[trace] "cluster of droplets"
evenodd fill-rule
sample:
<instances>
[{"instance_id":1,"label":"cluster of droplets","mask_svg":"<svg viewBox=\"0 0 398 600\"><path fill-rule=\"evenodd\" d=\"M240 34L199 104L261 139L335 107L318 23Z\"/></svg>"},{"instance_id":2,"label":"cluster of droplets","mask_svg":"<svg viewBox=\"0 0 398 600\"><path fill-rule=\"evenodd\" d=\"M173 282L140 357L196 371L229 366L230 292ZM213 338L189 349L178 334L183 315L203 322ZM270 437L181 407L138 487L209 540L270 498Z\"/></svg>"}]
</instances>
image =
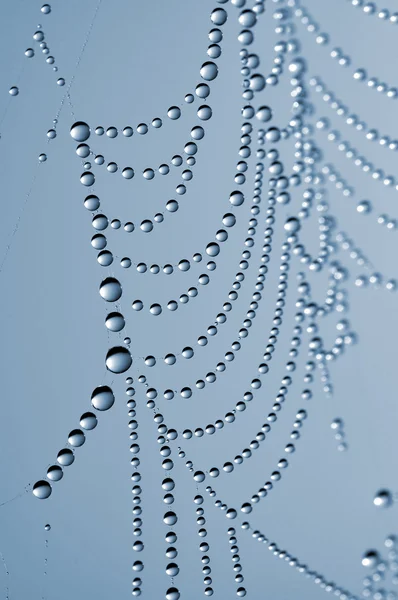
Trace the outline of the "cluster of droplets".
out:
<instances>
[{"instance_id":1,"label":"cluster of droplets","mask_svg":"<svg viewBox=\"0 0 398 600\"><path fill-rule=\"evenodd\" d=\"M140 464L140 456L139 435L138 431L139 423L136 417L136 402L133 397L136 392L132 386L134 380L130 377L126 377L126 382L127 388L126 388L128 416L128 422L131 458L130 462L131 466L134 470L131 476L132 488L132 500L133 532L134 540L132 548L135 553L141 553L144 549L144 544L142 540L142 531L143 521L142 516L141 495L142 491L141 484L141 474L139 470ZM141 595L142 580L140 575L145 567L141 560L134 560L132 567L134 575L132 582L132 596L136 597Z\"/></svg>"},{"instance_id":2,"label":"cluster of droplets","mask_svg":"<svg viewBox=\"0 0 398 600\"><path fill-rule=\"evenodd\" d=\"M382 182L386 187L392 187L398 192L398 185L394 176L392 175L385 174L383 169L376 167L365 157L360 155L359 151L347 141L341 139L342 137L341 133L338 130L334 129L327 134L327 140L337 144L337 149L344 154L345 158L352 160L354 165L362 169L363 172L369 174L374 180ZM318 130L326 132L330 129L330 125L328 119L322 118L317 121L316 126Z\"/></svg>"},{"instance_id":3,"label":"cluster of droplets","mask_svg":"<svg viewBox=\"0 0 398 600\"><path fill-rule=\"evenodd\" d=\"M358 275L355 279L355 285L359 288L365 288L369 285L377 289L383 288L389 291L393 292L397 290L398 284L396 279L385 277L382 273L375 271L372 263L368 260L363 252L348 236L345 232L339 231L336 236L336 242L342 250L349 253L350 258L356 262L356 264L362 268L366 269L366 273Z\"/></svg>"},{"instance_id":4,"label":"cluster of droplets","mask_svg":"<svg viewBox=\"0 0 398 600\"><path fill-rule=\"evenodd\" d=\"M237 597L245 597L247 593L246 588L241 585L243 583L244 579L242 572L241 558L239 554L239 547L237 541L236 532L235 528L231 527L227 531L228 535L228 539L230 546L230 551L232 555L233 568L235 575L234 579L237 585L236 594Z\"/></svg>"},{"instance_id":5,"label":"cluster of droplets","mask_svg":"<svg viewBox=\"0 0 398 600\"><path fill-rule=\"evenodd\" d=\"M363 133L367 141L377 141L381 147L387 148L393 151L398 150L398 140L391 140L390 136L383 134L382 136L376 128L368 126L359 116L355 114L340 100L336 98L334 93L327 87L320 77L312 77L309 81L310 86L318 93L320 94L323 101L339 116L344 119L346 124Z\"/></svg>"},{"instance_id":6,"label":"cluster of droplets","mask_svg":"<svg viewBox=\"0 0 398 600\"><path fill-rule=\"evenodd\" d=\"M335 439L338 443L337 449L340 451L347 451L348 446L345 440L346 439L345 432L344 423L343 419L339 418L335 418L331 423L331 428L334 434Z\"/></svg>"},{"instance_id":7,"label":"cluster of droplets","mask_svg":"<svg viewBox=\"0 0 398 600\"><path fill-rule=\"evenodd\" d=\"M67 445L58 452L57 457L57 464L51 465L47 470L47 480L40 480L35 483L33 487L33 494L40 499L47 499L52 493L52 484L58 482L63 478L64 472L64 468L72 465L75 459L74 451L85 443L86 439L86 433L94 429L97 425L98 421L96 415L91 412L84 412L80 418L80 425L81 429L75 429L70 432L67 439ZM91 398L91 404L94 409L101 412L109 410L113 405L115 400L113 392L111 388L107 386L100 386L94 389Z\"/></svg>"},{"instance_id":8,"label":"cluster of droplets","mask_svg":"<svg viewBox=\"0 0 398 600\"><path fill-rule=\"evenodd\" d=\"M321 32L319 26L306 8L302 6L300 0L288 0L288 6L294 8L293 14L301 24L305 26L306 30L314 35L318 44L327 46L331 43L330 36L326 33ZM376 77L369 77L365 68L355 68L352 76L354 80L364 83L369 88L375 90L389 98L394 99L398 97L398 88L381 81ZM343 67L350 67L352 63L352 59L340 48L335 47L331 50L330 55L332 59L336 60L339 65Z\"/></svg>"},{"instance_id":9,"label":"cluster of droplets","mask_svg":"<svg viewBox=\"0 0 398 600\"><path fill-rule=\"evenodd\" d=\"M195 510L196 514L197 533L199 538L199 550L201 554L202 571L204 588L204 595L208 597L213 595L214 591L212 585L213 581L211 575L212 571L210 557L210 545L206 538L207 538L206 520L204 508L203 507L204 499L202 495L198 494L194 497L194 502L197 507Z\"/></svg>"},{"instance_id":10,"label":"cluster of droplets","mask_svg":"<svg viewBox=\"0 0 398 600\"><path fill-rule=\"evenodd\" d=\"M39 49L44 56L47 64L52 66L53 72L58 72L58 68L55 64L55 60L54 56L50 54L50 49L46 41L44 32L41 24L38 24L36 30L33 35L33 39L36 43ZM18 85L12 85L9 90L9 94L14 97L18 95L20 90ZM48 4L43 4L40 10L42 14L47 15L51 13L51 6ZM35 55L35 49L29 46L24 53L27 58L33 58ZM56 84L62 88L65 84L65 79L62 77L57 77Z\"/></svg>"},{"instance_id":11,"label":"cluster of droplets","mask_svg":"<svg viewBox=\"0 0 398 600\"><path fill-rule=\"evenodd\" d=\"M274 556L284 561L292 568L307 578L311 580L322 589L329 593L333 592L335 596L341 600L358 600L358 597L351 594L347 591L343 589L320 573L312 569L286 550L279 547L277 543L270 541L260 530L253 530L248 522L242 522L242 529L251 533L252 538L260 543L264 544Z\"/></svg>"},{"instance_id":12,"label":"cluster of droplets","mask_svg":"<svg viewBox=\"0 0 398 600\"><path fill-rule=\"evenodd\" d=\"M366 0L347 0L352 6L357 8L361 10L365 15L376 16L381 20L393 24L398 24L398 12L392 12L387 9L380 9L375 2L370 2Z\"/></svg>"},{"instance_id":13,"label":"cluster of droplets","mask_svg":"<svg viewBox=\"0 0 398 600\"><path fill-rule=\"evenodd\" d=\"M363 580L363 584L362 597L374 600L397 600L398 593L392 589L387 589L391 585L395 587L398 586L398 558L397 535L388 535L384 542L385 554L374 549L370 549L363 553L361 561L362 565L368 572L367 576Z\"/></svg>"}]
</instances>

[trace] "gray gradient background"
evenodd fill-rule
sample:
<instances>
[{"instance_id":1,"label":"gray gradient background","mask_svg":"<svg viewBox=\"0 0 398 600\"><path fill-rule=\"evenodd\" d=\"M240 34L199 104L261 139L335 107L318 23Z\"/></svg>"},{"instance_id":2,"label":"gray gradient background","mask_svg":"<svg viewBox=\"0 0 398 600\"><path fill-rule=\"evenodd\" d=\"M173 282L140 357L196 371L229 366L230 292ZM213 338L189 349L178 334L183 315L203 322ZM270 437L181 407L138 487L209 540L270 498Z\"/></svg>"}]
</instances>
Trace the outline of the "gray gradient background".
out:
<instances>
[{"instance_id":1,"label":"gray gradient background","mask_svg":"<svg viewBox=\"0 0 398 600\"><path fill-rule=\"evenodd\" d=\"M105 373L104 358L109 343L104 324L106 308L98 293L99 283L108 271L98 265L90 241L93 232L90 215L83 207L85 192L78 180L81 168L68 132L73 119L66 104L61 113L57 139L47 145L46 135L66 89L55 85L56 77L39 53L31 60L24 58L37 22L41 22L60 73L69 83L97 2L93 0L53 0L50 16L40 15L39 2L0 1L1 114L10 103L1 131L1 203L0 238L5 249L35 172L37 177L0 278L2 318L1 347L0 502L7 500L44 475L82 412L89 410L92 388L113 378ZM309 417L288 470L273 492L256 507L250 521L271 539L317 571L359 596L364 574L360 555L369 547L381 548L385 536L396 529L397 507L378 512L371 500L379 486L397 490L396 338L398 331L396 295L378 289L358 290L350 279L350 318L361 342L332 367L335 397L326 400L317 381ZM117 400L112 410L99 416L99 422L48 501L38 501L29 493L0 508L0 547L9 568L10 598L19 599L119 598L131 598L132 560L144 560L143 598L163 598L166 587L161 471L154 424L146 407L143 386L136 383L141 452L144 553L132 552L130 458L123 376L114 377ZM97 125L121 127L165 116L168 106L182 103L185 94L194 90L206 54L209 15L214 5L211 1L104 0L71 91L76 118ZM229 15L218 72L209 100L214 112L200 146L193 178L177 212L150 235L109 231L109 246L118 256L129 255L136 262L174 262L202 250L218 228L232 188L239 143L241 93L237 9L227 4ZM195 284L200 267L168 277L122 270L116 262L111 271L125 284L122 304L134 356L175 352L194 342L220 310L236 273L251 207L248 201L237 210L239 220L219 258L211 283L189 304L159 318L130 309L132 299L165 302ZM298 210L301 196L297 191L290 206L280 207L270 270L257 318L232 367L190 400L158 401L169 426L203 426L233 407L254 376L267 339L275 303L278 262L283 217ZM352 8L346 0L308 0L307 7L358 66L394 85L397 28ZM270 410L283 373L293 322L295 290L291 279L284 325L271 369L254 401L236 423L217 435L183 444L196 467L206 469L230 459L246 447ZM351 70L341 69L301 26L297 26L311 75L319 74L344 102L365 121L396 138L396 103L351 80ZM250 538L249 533L237 532L248 597L316 600L326 593ZM296 382L269 439L233 475L213 481L222 499L237 507L266 481L284 450L300 399L303 353ZM144 136L92 139L93 149L137 170L166 161L182 150L195 119L195 105L185 106L182 118ZM130 182L101 168L95 187L107 216L136 221L163 209L178 180L176 174L148 182L137 176ZM170 368L147 369L137 362L133 376L143 371L158 388L191 384L214 368L234 340L250 300L262 244L257 240L248 281L230 318L206 349L198 349L195 360ZM195 600L203 595L193 501L196 488L182 461L175 459L176 499L180 576L175 580L184 598ZM355 199L345 199L331 188L329 201L342 229L348 232L380 271L392 277L396 274L396 235L355 212ZM215 597L236 597L226 531L232 523L206 501ZM326 156L357 189L357 199L370 198L378 212L396 213L397 193L360 172L320 136ZM393 153L367 142L314 96L319 116L325 115L373 162L394 175L397 162ZM274 42L271 2L257 27L254 50L260 54L264 72L270 72ZM288 122L290 89L285 75L280 85L258 96L274 108L275 124ZM339 453L329 423L337 415L345 419L349 452ZM48 575L44 578L44 523L53 525L49 534ZM24 64L19 97L9 99L7 92ZM313 217L305 227L309 246L316 249L316 223ZM316 297L324 297L325 276L311 277ZM280 147L285 164L292 165L292 143ZM326 340L333 341L335 317L324 323ZM0 598L5 598L6 573L0 569ZM48 162L37 167L38 153L48 152ZM354 275L357 271L353 262L342 256ZM385 0L386 8L394 9L394 0ZM294 260L292 275L300 269Z\"/></svg>"}]
</instances>

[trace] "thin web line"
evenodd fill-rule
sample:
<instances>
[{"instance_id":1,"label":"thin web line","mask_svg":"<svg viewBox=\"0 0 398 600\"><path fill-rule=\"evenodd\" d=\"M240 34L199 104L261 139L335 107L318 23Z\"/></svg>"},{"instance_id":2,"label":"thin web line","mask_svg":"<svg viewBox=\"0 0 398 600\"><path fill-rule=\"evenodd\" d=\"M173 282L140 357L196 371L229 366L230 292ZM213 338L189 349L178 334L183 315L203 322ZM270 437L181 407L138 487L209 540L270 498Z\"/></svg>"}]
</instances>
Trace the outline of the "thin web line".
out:
<instances>
[{"instance_id":1,"label":"thin web line","mask_svg":"<svg viewBox=\"0 0 398 600\"><path fill-rule=\"evenodd\" d=\"M75 66L73 74L56 115L56 119L58 119L62 111L66 99L67 99L71 108L71 114L74 116L73 106L71 101L70 92L71 89L75 80L76 74L82 59L84 52L86 48L100 8L103 0L99 0L96 7L92 20L88 29ZM0 265L0 272L1 274L8 257L27 205L37 179L38 173L36 169L29 189L27 193L11 235L9 242L5 249ZM46 140L48 145L50 140ZM39 162L38 167L41 166Z\"/></svg>"}]
</instances>

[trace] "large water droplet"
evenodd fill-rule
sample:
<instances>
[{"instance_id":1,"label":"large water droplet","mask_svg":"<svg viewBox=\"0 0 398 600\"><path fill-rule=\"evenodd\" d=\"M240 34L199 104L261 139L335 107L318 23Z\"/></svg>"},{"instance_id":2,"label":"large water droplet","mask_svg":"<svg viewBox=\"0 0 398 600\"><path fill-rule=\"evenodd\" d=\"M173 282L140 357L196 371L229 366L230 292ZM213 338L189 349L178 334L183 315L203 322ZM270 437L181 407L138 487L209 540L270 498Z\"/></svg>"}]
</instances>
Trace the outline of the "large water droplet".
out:
<instances>
[{"instance_id":1,"label":"large water droplet","mask_svg":"<svg viewBox=\"0 0 398 600\"><path fill-rule=\"evenodd\" d=\"M70 130L70 134L73 139L78 142L83 142L87 140L90 136L90 129L88 125L85 123L80 121L73 124Z\"/></svg>"},{"instance_id":2,"label":"large water droplet","mask_svg":"<svg viewBox=\"0 0 398 600\"><path fill-rule=\"evenodd\" d=\"M108 351L106 358L106 366L108 370L114 373L122 373L128 370L132 363L132 358L130 352L125 348L120 346L112 348Z\"/></svg>"},{"instance_id":3,"label":"large water droplet","mask_svg":"<svg viewBox=\"0 0 398 600\"><path fill-rule=\"evenodd\" d=\"M57 456L57 461L60 465L65 466L69 466L74 462L75 458L73 453L72 450L68 449L69 448L65 448L61 450L60 450Z\"/></svg>"},{"instance_id":4,"label":"large water droplet","mask_svg":"<svg viewBox=\"0 0 398 600\"><path fill-rule=\"evenodd\" d=\"M233 191L230 195L230 203L234 206L238 206L242 205L244 201L244 197L241 191Z\"/></svg>"},{"instance_id":5,"label":"large water droplet","mask_svg":"<svg viewBox=\"0 0 398 600\"><path fill-rule=\"evenodd\" d=\"M113 312L109 314L108 314L106 318L105 324L107 328L108 329L113 332L118 332L122 330L124 328L125 324L125 320L122 314L121 314L117 312Z\"/></svg>"},{"instance_id":6,"label":"large water droplet","mask_svg":"<svg viewBox=\"0 0 398 600\"><path fill-rule=\"evenodd\" d=\"M115 399L113 392L111 388L107 386L98 386L93 392L91 398L91 403L94 408L99 411L104 411L108 410L113 406Z\"/></svg>"},{"instance_id":7,"label":"large water droplet","mask_svg":"<svg viewBox=\"0 0 398 600\"><path fill-rule=\"evenodd\" d=\"M61 480L63 476L63 472L61 467L57 465L53 465L48 468L47 473L47 478L51 480L52 481L59 481Z\"/></svg>"},{"instance_id":8,"label":"large water droplet","mask_svg":"<svg viewBox=\"0 0 398 600\"><path fill-rule=\"evenodd\" d=\"M120 282L116 279L112 277L108 277L102 281L99 291L101 296L105 301L110 302L115 302L121 298L122 294L122 288Z\"/></svg>"},{"instance_id":9,"label":"large water droplet","mask_svg":"<svg viewBox=\"0 0 398 600\"><path fill-rule=\"evenodd\" d=\"M47 482L43 480L36 482L33 487L33 495L40 499L46 499L51 495L52 491L51 485Z\"/></svg>"},{"instance_id":10,"label":"large water droplet","mask_svg":"<svg viewBox=\"0 0 398 600\"><path fill-rule=\"evenodd\" d=\"M71 446L75 447L79 447L83 445L85 442L85 437L84 433L80 430L76 429L76 430L71 431L68 437L68 442Z\"/></svg>"},{"instance_id":11,"label":"large water droplet","mask_svg":"<svg viewBox=\"0 0 398 600\"><path fill-rule=\"evenodd\" d=\"M216 64L210 61L208 61L203 64L200 70L200 74L202 78L206 81L211 81L215 79L217 77L218 73L218 68Z\"/></svg>"},{"instance_id":12,"label":"large water droplet","mask_svg":"<svg viewBox=\"0 0 398 600\"><path fill-rule=\"evenodd\" d=\"M90 412L86 412L81 416L80 421L80 426L84 429L86 430L90 430L94 429L97 425L97 418L94 414Z\"/></svg>"},{"instance_id":13,"label":"large water droplet","mask_svg":"<svg viewBox=\"0 0 398 600\"><path fill-rule=\"evenodd\" d=\"M92 186L95 182L95 177L93 173L88 171L83 173L82 173L80 177L80 181L82 184L83 185L87 187Z\"/></svg>"}]
</instances>

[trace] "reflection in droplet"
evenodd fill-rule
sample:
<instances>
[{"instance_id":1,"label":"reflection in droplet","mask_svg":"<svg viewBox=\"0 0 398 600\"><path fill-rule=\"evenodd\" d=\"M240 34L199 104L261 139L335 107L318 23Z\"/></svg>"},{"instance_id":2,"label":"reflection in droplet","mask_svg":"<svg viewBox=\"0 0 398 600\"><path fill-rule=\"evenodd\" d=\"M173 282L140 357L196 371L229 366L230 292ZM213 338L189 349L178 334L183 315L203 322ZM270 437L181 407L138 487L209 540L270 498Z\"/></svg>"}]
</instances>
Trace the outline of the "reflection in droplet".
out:
<instances>
[{"instance_id":1,"label":"reflection in droplet","mask_svg":"<svg viewBox=\"0 0 398 600\"><path fill-rule=\"evenodd\" d=\"M94 414L90 412L86 412L81 416L80 421L80 425L83 429L88 430L93 430L97 425L97 418Z\"/></svg>"},{"instance_id":2,"label":"reflection in droplet","mask_svg":"<svg viewBox=\"0 0 398 600\"><path fill-rule=\"evenodd\" d=\"M60 465L65 466L69 466L74 462L75 458L73 453L72 450L68 449L69 448L65 448L61 450L60 450L57 456L57 461Z\"/></svg>"},{"instance_id":3,"label":"reflection in droplet","mask_svg":"<svg viewBox=\"0 0 398 600\"><path fill-rule=\"evenodd\" d=\"M122 330L124 328L125 324L125 320L122 314L115 312L111 312L113 313L108 314L106 318L105 324L107 328L108 329L113 332L118 332Z\"/></svg>"},{"instance_id":4,"label":"reflection in droplet","mask_svg":"<svg viewBox=\"0 0 398 600\"><path fill-rule=\"evenodd\" d=\"M95 177L93 173L88 171L81 174L80 178L80 182L86 187L91 186L95 183Z\"/></svg>"},{"instance_id":5,"label":"reflection in droplet","mask_svg":"<svg viewBox=\"0 0 398 600\"><path fill-rule=\"evenodd\" d=\"M80 121L73 124L70 130L70 134L73 139L78 142L83 142L87 140L90 136L90 129L88 125L85 123Z\"/></svg>"},{"instance_id":6,"label":"reflection in droplet","mask_svg":"<svg viewBox=\"0 0 398 600\"><path fill-rule=\"evenodd\" d=\"M210 62L205 62L202 66L200 70L200 74L202 78L206 81L210 81L214 80L217 76L218 72L218 68L216 64L214 62L208 61Z\"/></svg>"},{"instance_id":7,"label":"reflection in droplet","mask_svg":"<svg viewBox=\"0 0 398 600\"><path fill-rule=\"evenodd\" d=\"M99 292L101 296L105 301L110 302L115 302L121 298L122 294L122 289L119 281L112 277L108 277L102 281Z\"/></svg>"},{"instance_id":8,"label":"reflection in droplet","mask_svg":"<svg viewBox=\"0 0 398 600\"><path fill-rule=\"evenodd\" d=\"M39 480L41 481L36 482L33 487L33 495L40 499L46 499L51 495L52 491L51 485L47 482L43 480Z\"/></svg>"},{"instance_id":9,"label":"reflection in droplet","mask_svg":"<svg viewBox=\"0 0 398 600\"><path fill-rule=\"evenodd\" d=\"M82 446L85 442L85 436L83 432L81 430L76 429L72 431L71 431L68 437L68 442L71 446L76 447L78 447Z\"/></svg>"},{"instance_id":10,"label":"reflection in droplet","mask_svg":"<svg viewBox=\"0 0 398 600\"><path fill-rule=\"evenodd\" d=\"M93 392L91 398L91 403L94 408L99 411L104 411L108 410L113 406L115 399L113 392L110 387L106 386L98 386Z\"/></svg>"},{"instance_id":11,"label":"reflection in droplet","mask_svg":"<svg viewBox=\"0 0 398 600\"><path fill-rule=\"evenodd\" d=\"M48 468L47 473L47 478L51 480L52 481L56 481L56 482L61 480L63 476L63 471L61 467L57 465L53 465Z\"/></svg>"},{"instance_id":12,"label":"reflection in droplet","mask_svg":"<svg viewBox=\"0 0 398 600\"><path fill-rule=\"evenodd\" d=\"M132 363L132 358L130 352L126 348L119 346L121 347L114 347L109 350L107 354L105 363L108 370L114 373L123 373L129 369Z\"/></svg>"}]
</instances>

